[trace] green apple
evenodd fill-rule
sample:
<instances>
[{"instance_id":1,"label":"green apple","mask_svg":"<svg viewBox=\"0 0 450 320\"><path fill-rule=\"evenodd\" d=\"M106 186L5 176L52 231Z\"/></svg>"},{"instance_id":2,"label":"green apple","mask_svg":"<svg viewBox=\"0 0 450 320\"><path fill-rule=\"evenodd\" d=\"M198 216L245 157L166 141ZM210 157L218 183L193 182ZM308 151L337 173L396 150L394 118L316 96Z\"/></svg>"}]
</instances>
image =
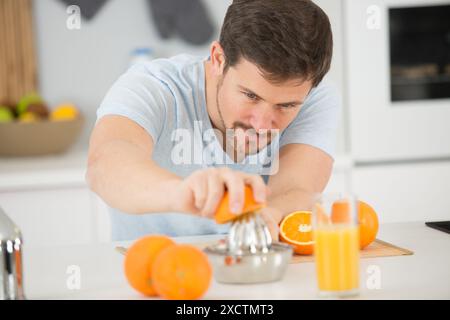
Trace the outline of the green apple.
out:
<instances>
[{"instance_id":1,"label":"green apple","mask_svg":"<svg viewBox=\"0 0 450 320\"><path fill-rule=\"evenodd\" d=\"M27 110L30 105L37 104L43 104L44 102L42 98L38 95L38 94L34 93L25 96L21 98L18 104L16 109L17 113L19 116L24 113L28 111L29 110Z\"/></svg>"},{"instance_id":2,"label":"green apple","mask_svg":"<svg viewBox=\"0 0 450 320\"><path fill-rule=\"evenodd\" d=\"M5 123L14 121L14 116L10 109L8 107L0 106L0 123Z\"/></svg>"}]
</instances>

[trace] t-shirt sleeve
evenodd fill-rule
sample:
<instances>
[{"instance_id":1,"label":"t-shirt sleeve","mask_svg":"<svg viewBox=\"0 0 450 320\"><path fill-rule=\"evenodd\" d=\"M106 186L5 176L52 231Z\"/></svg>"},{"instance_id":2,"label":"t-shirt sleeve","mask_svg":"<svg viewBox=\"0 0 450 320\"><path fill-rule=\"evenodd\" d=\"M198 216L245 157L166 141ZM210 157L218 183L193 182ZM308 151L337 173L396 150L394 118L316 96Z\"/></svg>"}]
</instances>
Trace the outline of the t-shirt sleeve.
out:
<instances>
[{"instance_id":1,"label":"t-shirt sleeve","mask_svg":"<svg viewBox=\"0 0 450 320\"><path fill-rule=\"evenodd\" d=\"M337 136L337 130L341 114L341 99L335 87L328 83L323 82L313 89L307 98L298 115L288 127L282 133L280 139L280 148L289 144L307 144L320 149L334 158Z\"/></svg>"},{"instance_id":2,"label":"t-shirt sleeve","mask_svg":"<svg viewBox=\"0 0 450 320\"><path fill-rule=\"evenodd\" d=\"M154 143L158 141L166 122L168 110L173 103L173 97L170 91L164 83L146 71L144 67L139 65L131 68L116 81L107 93L97 111L97 123L103 116L110 115L118 115L126 117L134 121L146 130L153 139Z\"/></svg>"}]
</instances>

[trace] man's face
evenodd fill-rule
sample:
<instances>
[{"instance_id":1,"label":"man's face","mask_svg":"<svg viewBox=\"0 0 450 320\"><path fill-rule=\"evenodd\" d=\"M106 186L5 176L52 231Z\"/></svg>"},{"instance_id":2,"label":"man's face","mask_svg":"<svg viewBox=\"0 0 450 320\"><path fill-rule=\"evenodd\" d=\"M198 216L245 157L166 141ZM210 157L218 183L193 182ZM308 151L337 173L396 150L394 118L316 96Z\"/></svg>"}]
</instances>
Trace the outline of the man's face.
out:
<instances>
[{"instance_id":1,"label":"man's face","mask_svg":"<svg viewBox=\"0 0 450 320\"><path fill-rule=\"evenodd\" d=\"M228 69L217 87L217 104L223 126L227 129L233 129L234 134L231 138L227 133L226 145L232 141L236 152L243 152L247 155L255 153L264 148L274 138L273 134L267 134L268 130L283 131L294 120L312 87L311 81L293 80L274 84L265 79L258 67L245 59L241 59L240 63Z\"/></svg>"}]
</instances>

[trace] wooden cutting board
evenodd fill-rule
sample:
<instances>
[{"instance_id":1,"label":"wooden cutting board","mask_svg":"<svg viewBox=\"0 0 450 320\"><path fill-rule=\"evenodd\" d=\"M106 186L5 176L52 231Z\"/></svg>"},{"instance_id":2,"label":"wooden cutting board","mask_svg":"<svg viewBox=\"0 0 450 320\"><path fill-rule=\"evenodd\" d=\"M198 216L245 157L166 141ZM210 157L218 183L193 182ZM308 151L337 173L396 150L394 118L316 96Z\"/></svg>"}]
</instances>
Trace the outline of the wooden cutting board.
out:
<instances>
[{"instance_id":1,"label":"wooden cutting board","mask_svg":"<svg viewBox=\"0 0 450 320\"><path fill-rule=\"evenodd\" d=\"M414 253L412 251L399 247L387 242L377 239L375 241L363 250L361 250L361 258L387 257L408 255L412 255ZM310 262L314 261L314 257L310 256L294 255L290 263L297 263ZM216 241L212 242L198 243L191 243L200 249L203 249L208 246L212 245L216 243ZM125 255L127 249L123 247L116 247L116 250Z\"/></svg>"},{"instance_id":2,"label":"wooden cutting board","mask_svg":"<svg viewBox=\"0 0 450 320\"><path fill-rule=\"evenodd\" d=\"M387 242L377 239L374 242L364 249L360 251L360 257L363 258L386 257L399 256L408 255L412 255L413 253L412 251L399 247ZM310 256L294 255L292 259L291 263L295 263L308 262L314 261L314 257Z\"/></svg>"}]
</instances>

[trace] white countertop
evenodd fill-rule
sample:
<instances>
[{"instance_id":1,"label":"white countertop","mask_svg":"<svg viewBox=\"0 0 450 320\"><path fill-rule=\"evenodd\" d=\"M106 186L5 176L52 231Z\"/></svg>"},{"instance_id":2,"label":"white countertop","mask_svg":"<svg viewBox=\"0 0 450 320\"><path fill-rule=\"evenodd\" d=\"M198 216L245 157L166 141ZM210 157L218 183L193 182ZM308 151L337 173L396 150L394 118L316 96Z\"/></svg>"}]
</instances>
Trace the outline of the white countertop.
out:
<instances>
[{"instance_id":1,"label":"white countertop","mask_svg":"<svg viewBox=\"0 0 450 320\"><path fill-rule=\"evenodd\" d=\"M379 238L413 251L415 255L409 256L370 258L361 260L361 293L357 299L450 299L450 235L415 222L416 223L385 224L380 227ZM142 296L129 287L123 273L123 256L114 249L118 245L129 245L129 243L106 243L94 245L46 248L24 249L24 266L25 292L28 299L149 299ZM213 282L204 299L317 299L314 263L289 264L287 272L281 281L265 284L241 285L226 285ZM370 266L375 266L380 269L381 281L381 288L376 290L367 288L366 283L369 275L366 270ZM68 290L67 283L72 275L66 272L70 265L79 266L81 285L79 290ZM176 242L200 242L218 238L217 236L177 238Z\"/></svg>"}]
</instances>

